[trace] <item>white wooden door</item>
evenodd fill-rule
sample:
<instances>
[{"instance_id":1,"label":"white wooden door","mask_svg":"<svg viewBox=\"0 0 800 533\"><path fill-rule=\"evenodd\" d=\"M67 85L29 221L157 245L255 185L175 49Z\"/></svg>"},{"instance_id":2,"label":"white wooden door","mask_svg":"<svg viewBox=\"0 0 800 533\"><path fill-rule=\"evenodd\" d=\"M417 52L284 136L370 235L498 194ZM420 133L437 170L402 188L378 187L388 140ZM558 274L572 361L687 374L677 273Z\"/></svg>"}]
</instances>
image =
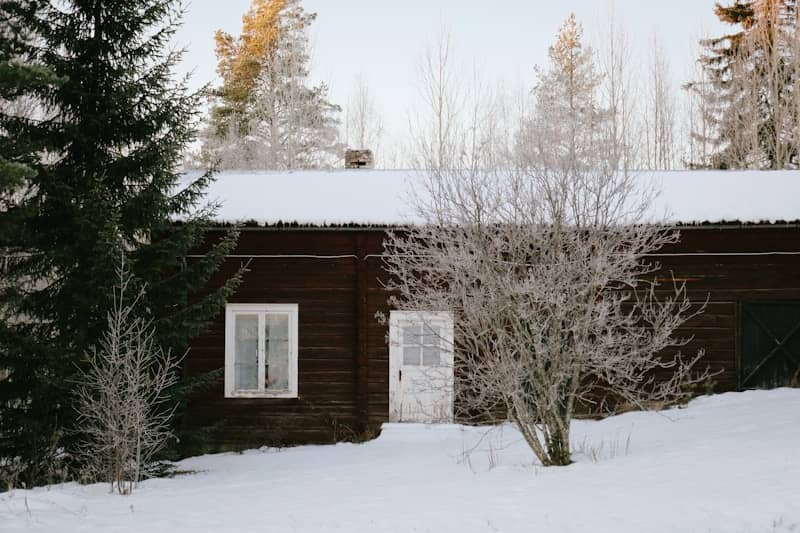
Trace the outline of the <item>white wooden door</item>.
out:
<instances>
[{"instance_id":1,"label":"white wooden door","mask_svg":"<svg viewBox=\"0 0 800 533\"><path fill-rule=\"evenodd\" d=\"M409 422L453 422L453 322L448 312L423 312L391 311L390 315L389 388L390 420Z\"/></svg>"}]
</instances>

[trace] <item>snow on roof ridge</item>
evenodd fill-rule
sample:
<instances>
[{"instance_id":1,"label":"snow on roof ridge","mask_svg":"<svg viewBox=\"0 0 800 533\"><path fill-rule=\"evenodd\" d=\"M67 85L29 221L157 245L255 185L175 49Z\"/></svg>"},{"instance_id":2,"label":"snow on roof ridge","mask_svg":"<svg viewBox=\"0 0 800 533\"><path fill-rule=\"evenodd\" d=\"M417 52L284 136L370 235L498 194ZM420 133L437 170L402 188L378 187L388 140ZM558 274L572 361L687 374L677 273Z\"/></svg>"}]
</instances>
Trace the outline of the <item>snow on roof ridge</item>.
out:
<instances>
[{"instance_id":1,"label":"snow on roof ridge","mask_svg":"<svg viewBox=\"0 0 800 533\"><path fill-rule=\"evenodd\" d=\"M207 199L222 204L215 219L220 222L241 222L250 221L265 224L335 225L356 224L389 226L421 222L409 203L415 174L421 171L408 169L328 169L281 171L259 170L222 171L208 189ZM653 204L654 219L666 213L667 223L698 223L736 220L744 223L800 220L800 171L758 171L672 170L668 171L634 171L639 175L652 180L660 186L660 193Z\"/></svg>"}]
</instances>

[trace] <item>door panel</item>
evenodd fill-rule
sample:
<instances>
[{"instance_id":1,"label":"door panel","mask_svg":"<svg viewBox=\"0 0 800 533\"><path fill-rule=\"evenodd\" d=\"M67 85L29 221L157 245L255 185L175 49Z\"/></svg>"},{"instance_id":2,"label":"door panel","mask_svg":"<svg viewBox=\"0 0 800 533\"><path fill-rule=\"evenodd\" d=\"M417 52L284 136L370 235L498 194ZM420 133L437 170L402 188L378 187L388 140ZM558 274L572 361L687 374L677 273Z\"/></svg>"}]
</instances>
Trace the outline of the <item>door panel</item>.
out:
<instances>
[{"instance_id":1,"label":"door panel","mask_svg":"<svg viewBox=\"0 0 800 533\"><path fill-rule=\"evenodd\" d=\"M794 301L785 302L741 302L740 307L740 346L739 389L789 386L792 381L797 379L800 368L800 302Z\"/></svg>"}]
</instances>

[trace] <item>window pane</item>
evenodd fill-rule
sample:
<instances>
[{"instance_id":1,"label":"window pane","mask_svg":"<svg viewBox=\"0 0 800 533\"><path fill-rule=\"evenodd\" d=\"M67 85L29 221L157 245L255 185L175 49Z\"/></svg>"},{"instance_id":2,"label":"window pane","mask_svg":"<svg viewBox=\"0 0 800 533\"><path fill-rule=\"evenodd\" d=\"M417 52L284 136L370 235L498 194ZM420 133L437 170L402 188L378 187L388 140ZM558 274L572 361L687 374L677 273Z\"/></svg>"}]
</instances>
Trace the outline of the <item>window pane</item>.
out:
<instances>
[{"instance_id":1,"label":"window pane","mask_svg":"<svg viewBox=\"0 0 800 533\"><path fill-rule=\"evenodd\" d=\"M403 327L403 345L407 346L420 344L420 327L415 325L413 326L407 326Z\"/></svg>"},{"instance_id":2,"label":"window pane","mask_svg":"<svg viewBox=\"0 0 800 533\"><path fill-rule=\"evenodd\" d=\"M235 390L258 390L258 315L236 314L235 319Z\"/></svg>"},{"instance_id":3,"label":"window pane","mask_svg":"<svg viewBox=\"0 0 800 533\"><path fill-rule=\"evenodd\" d=\"M287 314L270 313L266 315L266 330L265 334L266 346L266 378L265 389L270 390L288 390L289 386L289 322Z\"/></svg>"},{"instance_id":4,"label":"window pane","mask_svg":"<svg viewBox=\"0 0 800 533\"><path fill-rule=\"evenodd\" d=\"M439 366L440 362L440 348L433 346L424 346L422 349L422 364L426 366Z\"/></svg>"},{"instance_id":5,"label":"window pane","mask_svg":"<svg viewBox=\"0 0 800 533\"><path fill-rule=\"evenodd\" d=\"M420 350L421 350L419 346L403 346L403 365L420 365Z\"/></svg>"},{"instance_id":6,"label":"window pane","mask_svg":"<svg viewBox=\"0 0 800 533\"><path fill-rule=\"evenodd\" d=\"M433 328L425 324L423 331L422 342L425 346L433 346L438 347L440 343L440 328Z\"/></svg>"}]
</instances>

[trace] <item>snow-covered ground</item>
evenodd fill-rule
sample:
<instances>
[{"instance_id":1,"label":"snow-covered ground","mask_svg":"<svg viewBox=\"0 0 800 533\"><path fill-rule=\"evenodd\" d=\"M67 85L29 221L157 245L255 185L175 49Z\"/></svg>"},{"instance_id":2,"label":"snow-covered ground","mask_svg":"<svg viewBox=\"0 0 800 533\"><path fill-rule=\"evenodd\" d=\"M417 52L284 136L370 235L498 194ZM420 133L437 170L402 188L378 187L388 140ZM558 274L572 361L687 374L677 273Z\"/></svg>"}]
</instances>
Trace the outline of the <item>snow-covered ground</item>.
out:
<instances>
[{"instance_id":1,"label":"snow-covered ground","mask_svg":"<svg viewBox=\"0 0 800 533\"><path fill-rule=\"evenodd\" d=\"M458 426L386 425L380 438L369 443L256 450L240 454L219 454L187 459L179 466L196 474L146 481L131 498L108 494L106 485L82 486L71 484L0 494L0 531L104 532L326 532L565 532L586 531L594 533L690 532L800 532L800 389L779 389L774 391L734 393L696 399L688 408L657 413L630 413L597 422L579 421L573 424L577 463L563 468L538 468L516 431L506 426L485 435L483 430Z\"/></svg>"}]
</instances>

